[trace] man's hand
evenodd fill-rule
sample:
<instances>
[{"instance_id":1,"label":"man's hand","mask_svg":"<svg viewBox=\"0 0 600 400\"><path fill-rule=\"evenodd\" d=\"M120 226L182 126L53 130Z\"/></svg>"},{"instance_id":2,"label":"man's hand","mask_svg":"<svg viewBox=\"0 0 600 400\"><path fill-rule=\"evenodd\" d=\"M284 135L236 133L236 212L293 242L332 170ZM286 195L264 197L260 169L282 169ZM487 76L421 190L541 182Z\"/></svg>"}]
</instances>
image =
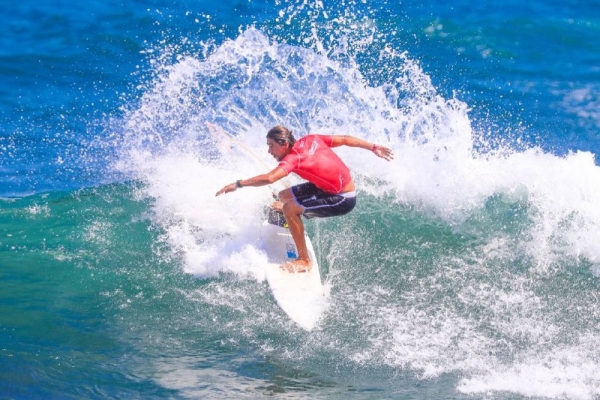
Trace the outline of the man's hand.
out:
<instances>
[{"instance_id":1,"label":"man's hand","mask_svg":"<svg viewBox=\"0 0 600 400\"><path fill-rule=\"evenodd\" d=\"M231 183L231 184L225 186L220 190L217 192L215 196L218 196L224 193L228 193L236 190L237 188L235 183Z\"/></svg>"},{"instance_id":2,"label":"man's hand","mask_svg":"<svg viewBox=\"0 0 600 400\"><path fill-rule=\"evenodd\" d=\"M385 159L385 160L390 161L393 159L393 154L392 150L386 147L378 145L374 145L373 150L374 153L378 156Z\"/></svg>"}]
</instances>

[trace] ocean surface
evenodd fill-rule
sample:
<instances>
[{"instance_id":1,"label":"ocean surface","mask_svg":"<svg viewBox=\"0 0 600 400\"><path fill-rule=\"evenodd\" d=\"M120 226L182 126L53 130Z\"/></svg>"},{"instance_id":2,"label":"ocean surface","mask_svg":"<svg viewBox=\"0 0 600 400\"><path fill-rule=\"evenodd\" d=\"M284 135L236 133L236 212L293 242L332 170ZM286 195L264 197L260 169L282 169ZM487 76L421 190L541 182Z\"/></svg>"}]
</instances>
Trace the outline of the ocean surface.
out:
<instances>
[{"instance_id":1,"label":"ocean surface","mask_svg":"<svg viewBox=\"0 0 600 400\"><path fill-rule=\"evenodd\" d=\"M0 399L187 398L384 399L600 399L600 77L600 0L417 1L207 0L98 1L28 0L0 4L0 250ZM393 148L396 158L389 163L357 148L335 149L351 169L358 188L358 206L348 216L305 222L317 252L327 293L325 311L313 332L306 332L289 320L271 296L262 269L265 258L257 243L264 207L281 186L248 188L215 198L223 185L268 171L277 164L267 153L265 132L277 123L290 127L298 137L308 133L349 134Z\"/></svg>"}]
</instances>

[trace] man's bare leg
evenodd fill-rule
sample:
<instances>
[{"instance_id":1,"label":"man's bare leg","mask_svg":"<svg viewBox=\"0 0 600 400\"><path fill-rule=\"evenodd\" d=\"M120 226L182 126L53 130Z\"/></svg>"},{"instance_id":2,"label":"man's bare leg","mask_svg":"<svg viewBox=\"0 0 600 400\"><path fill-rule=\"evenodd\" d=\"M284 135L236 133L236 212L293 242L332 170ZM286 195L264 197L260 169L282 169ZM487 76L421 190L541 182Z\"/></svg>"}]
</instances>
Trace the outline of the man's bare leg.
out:
<instances>
[{"instance_id":1,"label":"man's bare leg","mask_svg":"<svg viewBox=\"0 0 600 400\"><path fill-rule=\"evenodd\" d=\"M277 210L280 206L288 225L289 231L296 245L298 252L298 256L296 260L282 264L281 268L286 269L290 272L308 272L312 266L308 253L304 232L304 226L301 217L304 208L300 206L294 201L290 188L279 193L280 204L273 203L273 207Z\"/></svg>"}]
</instances>

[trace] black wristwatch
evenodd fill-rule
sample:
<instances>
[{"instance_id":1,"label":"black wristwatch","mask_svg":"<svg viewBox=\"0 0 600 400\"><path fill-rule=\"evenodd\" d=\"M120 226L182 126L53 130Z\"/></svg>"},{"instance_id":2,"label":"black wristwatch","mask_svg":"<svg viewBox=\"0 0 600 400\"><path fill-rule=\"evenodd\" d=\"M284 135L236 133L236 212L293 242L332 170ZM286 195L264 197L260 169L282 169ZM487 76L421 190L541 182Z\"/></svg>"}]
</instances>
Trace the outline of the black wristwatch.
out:
<instances>
[{"instance_id":1,"label":"black wristwatch","mask_svg":"<svg viewBox=\"0 0 600 400\"><path fill-rule=\"evenodd\" d=\"M235 183L236 188L242 188L241 181L242 180L237 180Z\"/></svg>"}]
</instances>

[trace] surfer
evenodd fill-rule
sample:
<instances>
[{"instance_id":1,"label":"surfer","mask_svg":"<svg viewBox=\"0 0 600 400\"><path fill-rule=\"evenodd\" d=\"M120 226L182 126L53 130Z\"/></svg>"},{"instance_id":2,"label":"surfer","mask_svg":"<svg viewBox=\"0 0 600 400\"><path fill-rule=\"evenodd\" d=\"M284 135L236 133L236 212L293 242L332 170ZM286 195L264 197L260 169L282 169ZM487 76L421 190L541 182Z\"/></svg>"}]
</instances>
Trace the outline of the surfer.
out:
<instances>
[{"instance_id":1,"label":"surfer","mask_svg":"<svg viewBox=\"0 0 600 400\"><path fill-rule=\"evenodd\" d=\"M279 125L269 130L266 136L268 151L279 163L277 167L267 173L226 185L216 193L216 196L234 191L245 186L262 186L271 184L293 173L308 181L291 187L280 192L277 200L271 207L283 213L288 224L290 233L298 250L298 256L296 260L284 263L281 267L291 272L306 272L310 270L311 264L304 235L304 227L301 216L306 218L339 216L349 213L356 204L355 186L348 168L331 148L341 146L357 147L372 151L376 155L389 161L394 157L391 149L351 136L309 134L296 141L292 131L283 126Z\"/></svg>"}]
</instances>

